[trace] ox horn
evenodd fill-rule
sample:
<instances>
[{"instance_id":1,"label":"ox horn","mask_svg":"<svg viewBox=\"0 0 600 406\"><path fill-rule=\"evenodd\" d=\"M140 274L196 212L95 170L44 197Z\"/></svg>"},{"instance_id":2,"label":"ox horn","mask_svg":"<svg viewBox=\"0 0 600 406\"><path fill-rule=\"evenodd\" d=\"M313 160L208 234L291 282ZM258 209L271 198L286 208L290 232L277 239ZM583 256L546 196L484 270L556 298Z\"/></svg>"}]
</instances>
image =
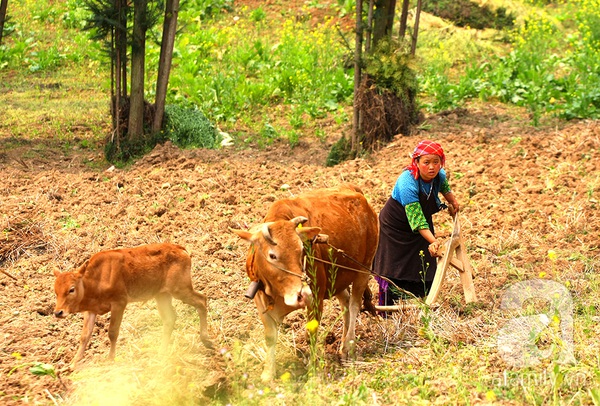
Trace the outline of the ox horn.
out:
<instances>
[{"instance_id":1,"label":"ox horn","mask_svg":"<svg viewBox=\"0 0 600 406\"><path fill-rule=\"evenodd\" d=\"M264 223L261 229L261 232L263 236L268 243L272 245L277 245L277 244L273 239L270 233L269 225L273 223Z\"/></svg>"},{"instance_id":2,"label":"ox horn","mask_svg":"<svg viewBox=\"0 0 600 406\"><path fill-rule=\"evenodd\" d=\"M303 224L308 221L308 218L302 216L298 216L290 220L292 222L296 225Z\"/></svg>"}]
</instances>

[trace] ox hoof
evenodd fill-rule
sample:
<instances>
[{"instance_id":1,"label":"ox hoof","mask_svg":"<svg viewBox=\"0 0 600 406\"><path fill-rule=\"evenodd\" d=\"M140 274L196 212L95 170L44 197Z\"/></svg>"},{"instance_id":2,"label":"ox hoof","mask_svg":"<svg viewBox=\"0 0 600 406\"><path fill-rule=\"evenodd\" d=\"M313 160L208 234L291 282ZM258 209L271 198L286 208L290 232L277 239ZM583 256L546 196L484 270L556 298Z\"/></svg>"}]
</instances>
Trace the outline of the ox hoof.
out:
<instances>
[{"instance_id":1,"label":"ox hoof","mask_svg":"<svg viewBox=\"0 0 600 406\"><path fill-rule=\"evenodd\" d=\"M211 340L205 337L204 336L201 340L204 346L209 349L214 349L214 346Z\"/></svg>"}]
</instances>

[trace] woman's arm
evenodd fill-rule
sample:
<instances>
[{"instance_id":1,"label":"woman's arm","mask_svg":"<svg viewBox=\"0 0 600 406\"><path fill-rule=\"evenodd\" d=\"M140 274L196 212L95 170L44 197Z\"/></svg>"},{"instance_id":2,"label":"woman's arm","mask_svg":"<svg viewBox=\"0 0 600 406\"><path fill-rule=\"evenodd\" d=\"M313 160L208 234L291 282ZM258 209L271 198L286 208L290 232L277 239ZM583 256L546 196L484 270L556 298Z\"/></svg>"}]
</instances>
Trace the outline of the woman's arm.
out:
<instances>
[{"instance_id":1,"label":"woman's arm","mask_svg":"<svg viewBox=\"0 0 600 406\"><path fill-rule=\"evenodd\" d=\"M450 205L449 210L451 215L453 216L457 213L459 212L460 206L456 198L452 192L446 192L448 193L443 193L443 195L445 199L449 204Z\"/></svg>"},{"instance_id":2,"label":"woman's arm","mask_svg":"<svg viewBox=\"0 0 600 406\"><path fill-rule=\"evenodd\" d=\"M430 230L429 228L425 228L427 229L422 229L418 230L421 236L430 244L428 248L429 252L432 257L437 257L438 255L439 257L438 252L440 245L440 241L436 239L436 238Z\"/></svg>"}]
</instances>

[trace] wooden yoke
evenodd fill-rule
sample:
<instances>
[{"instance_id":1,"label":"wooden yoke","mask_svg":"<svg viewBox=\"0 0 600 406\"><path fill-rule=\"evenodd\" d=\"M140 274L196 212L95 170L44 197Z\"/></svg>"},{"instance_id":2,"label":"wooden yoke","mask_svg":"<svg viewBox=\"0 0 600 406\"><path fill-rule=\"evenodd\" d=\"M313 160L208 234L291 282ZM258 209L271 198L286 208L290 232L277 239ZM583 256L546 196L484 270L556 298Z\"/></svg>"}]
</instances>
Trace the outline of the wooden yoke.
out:
<instances>
[{"instance_id":1,"label":"wooden yoke","mask_svg":"<svg viewBox=\"0 0 600 406\"><path fill-rule=\"evenodd\" d=\"M477 300L473 281L473 272L467 256L462 237L458 215L455 214L453 230L450 240L446 244L446 249L442 260L438 262L436 273L432 286L426 300L426 305L431 305L435 303L439 296L440 290L445 278L447 270L451 265L458 270L463 288L466 303L470 303Z\"/></svg>"}]
</instances>

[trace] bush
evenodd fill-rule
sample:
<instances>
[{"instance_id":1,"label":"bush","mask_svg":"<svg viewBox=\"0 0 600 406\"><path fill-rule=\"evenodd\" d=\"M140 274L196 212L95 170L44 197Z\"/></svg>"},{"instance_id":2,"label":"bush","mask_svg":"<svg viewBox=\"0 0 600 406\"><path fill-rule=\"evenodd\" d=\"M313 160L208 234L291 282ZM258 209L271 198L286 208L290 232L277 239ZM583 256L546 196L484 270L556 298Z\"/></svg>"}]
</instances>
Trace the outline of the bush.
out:
<instances>
[{"instance_id":1,"label":"bush","mask_svg":"<svg viewBox=\"0 0 600 406\"><path fill-rule=\"evenodd\" d=\"M333 145L327 157L326 162L326 167L331 167L336 165L346 160L353 158L353 155L351 149L351 142L344 136Z\"/></svg>"},{"instance_id":2,"label":"bush","mask_svg":"<svg viewBox=\"0 0 600 406\"><path fill-rule=\"evenodd\" d=\"M468 0L459 0L455 1L442 0L433 2L424 2L423 6L423 10L441 18L451 21L456 25L462 27L468 26L477 29L493 28L498 29L514 27L515 18L513 14L507 13L506 9L501 7L494 11L486 5L482 6Z\"/></svg>"},{"instance_id":3,"label":"bush","mask_svg":"<svg viewBox=\"0 0 600 406\"><path fill-rule=\"evenodd\" d=\"M188 108L177 105L167 105L165 108L165 122L164 129L165 137L180 147L185 148L206 148L210 149L215 148L218 144L218 132L216 128L206 117L200 110L193 108Z\"/></svg>"}]
</instances>

